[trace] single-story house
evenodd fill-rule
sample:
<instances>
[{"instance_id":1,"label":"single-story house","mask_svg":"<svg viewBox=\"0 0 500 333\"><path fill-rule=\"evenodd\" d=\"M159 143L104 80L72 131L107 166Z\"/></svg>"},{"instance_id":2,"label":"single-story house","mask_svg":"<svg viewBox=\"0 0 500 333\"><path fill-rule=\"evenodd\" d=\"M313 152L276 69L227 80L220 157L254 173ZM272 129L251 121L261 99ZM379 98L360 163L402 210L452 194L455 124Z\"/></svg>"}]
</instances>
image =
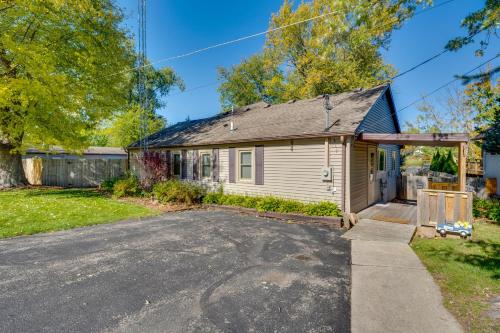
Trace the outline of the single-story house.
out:
<instances>
[{"instance_id":1,"label":"single-story house","mask_svg":"<svg viewBox=\"0 0 500 333\"><path fill-rule=\"evenodd\" d=\"M361 140L363 133L377 133L398 134L400 130L390 86L382 85L371 89L354 91L304 100L292 100L286 103L274 105L261 102L236 109L230 113L224 113L200 120L188 120L166 128L150 136L145 140L148 152L158 152L169 163L171 176L203 183L215 189L221 186L226 193L231 193L258 196L270 195L308 202L330 201L338 204L345 212L357 212L378 201L388 201L396 197L396 184L400 166L399 144L378 144ZM130 169L142 178L144 170L141 166L142 146L140 141L128 146Z\"/></svg>"},{"instance_id":2,"label":"single-story house","mask_svg":"<svg viewBox=\"0 0 500 333\"><path fill-rule=\"evenodd\" d=\"M66 151L58 147L53 147L48 150L42 150L33 148L29 148L23 156L23 166L27 180L32 185L58 186L67 187L92 187L99 186L103 181L120 177L124 175L128 167L127 154L124 149L117 147L90 147L79 154Z\"/></svg>"}]
</instances>

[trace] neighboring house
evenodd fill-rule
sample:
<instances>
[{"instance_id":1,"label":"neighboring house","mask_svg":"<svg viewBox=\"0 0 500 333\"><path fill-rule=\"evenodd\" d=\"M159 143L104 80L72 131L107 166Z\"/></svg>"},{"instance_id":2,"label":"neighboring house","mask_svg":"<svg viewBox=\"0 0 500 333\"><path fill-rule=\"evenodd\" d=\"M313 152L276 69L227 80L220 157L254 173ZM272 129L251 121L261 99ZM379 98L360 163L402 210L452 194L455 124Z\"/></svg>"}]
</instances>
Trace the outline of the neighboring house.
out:
<instances>
[{"instance_id":1,"label":"neighboring house","mask_svg":"<svg viewBox=\"0 0 500 333\"><path fill-rule=\"evenodd\" d=\"M81 154L76 154L67 152L60 148L54 147L47 152L36 149L28 149L25 155L23 155L23 165L26 177L28 181L31 185L37 185L71 187L95 187L100 185L103 181L123 176L127 169L127 154L124 149L113 147L90 147Z\"/></svg>"},{"instance_id":2,"label":"neighboring house","mask_svg":"<svg viewBox=\"0 0 500 333\"><path fill-rule=\"evenodd\" d=\"M487 187L494 186L496 183L496 194L500 196L500 153L497 151L489 151L483 148L482 150L483 166L483 177L487 183ZM484 140L485 136L484 134L480 134L473 139L480 141ZM488 132L494 128L491 128L487 130Z\"/></svg>"},{"instance_id":3,"label":"neighboring house","mask_svg":"<svg viewBox=\"0 0 500 333\"><path fill-rule=\"evenodd\" d=\"M160 152L170 167L171 176L201 182L215 189L222 185L224 192L259 196L270 195L310 202L329 201L337 203L344 211L357 212L378 201L388 201L396 197L396 182L400 166L399 145L379 145L358 140L361 133L401 133L389 84L366 90L361 90L305 100L290 101L279 105L271 105L261 102L237 109L232 113L219 114L209 118L178 123L147 137L148 152ZM140 143L137 142L128 147L131 171L142 176Z\"/></svg>"}]
</instances>

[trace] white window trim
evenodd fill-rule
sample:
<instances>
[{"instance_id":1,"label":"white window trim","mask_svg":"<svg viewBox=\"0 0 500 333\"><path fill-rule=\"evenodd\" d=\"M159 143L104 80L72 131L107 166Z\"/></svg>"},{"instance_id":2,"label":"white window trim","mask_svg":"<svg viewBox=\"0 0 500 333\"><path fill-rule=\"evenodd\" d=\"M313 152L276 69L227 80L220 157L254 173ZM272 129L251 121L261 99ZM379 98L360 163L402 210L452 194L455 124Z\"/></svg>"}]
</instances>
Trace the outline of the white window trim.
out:
<instances>
[{"instance_id":1,"label":"white window trim","mask_svg":"<svg viewBox=\"0 0 500 333\"><path fill-rule=\"evenodd\" d=\"M378 172L386 172L387 170L387 150L384 148L378 148L377 153L377 166L376 168ZM380 164L380 152L383 151L384 153L384 167L381 171L379 168Z\"/></svg>"},{"instance_id":2,"label":"white window trim","mask_svg":"<svg viewBox=\"0 0 500 333\"><path fill-rule=\"evenodd\" d=\"M181 151L172 151L171 154L171 160L172 176L176 178L181 179L182 177L182 155ZM175 155L179 155L180 166L179 167L179 174L177 175L174 174L175 168Z\"/></svg>"},{"instance_id":3,"label":"white window trim","mask_svg":"<svg viewBox=\"0 0 500 333\"><path fill-rule=\"evenodd\" d=\"M202 150L198 152L199 156L199 173L200 179L206 180L211 179L212 179L213 161L212 151L210 150ZM209 176L203 176L203 155L209 155L210 157L210 167Z\"/></svg>"},{"instance_id":4,"label":"white window trim","mask_svg":"<svg viewBox=\"0 0 500 333\"><path fill-rule=\"evenodd\" d=\"M236 164L237 170L237 181L243 183L254 183L255 177L255 152L253 147L248 147L250 148L237 148L236 151L236 158L237 160L235 164ZM242 179L241 176L241 153L243 152L250 152L251 154L251 178L246 178Z\"/></svg>"}]
</instances>

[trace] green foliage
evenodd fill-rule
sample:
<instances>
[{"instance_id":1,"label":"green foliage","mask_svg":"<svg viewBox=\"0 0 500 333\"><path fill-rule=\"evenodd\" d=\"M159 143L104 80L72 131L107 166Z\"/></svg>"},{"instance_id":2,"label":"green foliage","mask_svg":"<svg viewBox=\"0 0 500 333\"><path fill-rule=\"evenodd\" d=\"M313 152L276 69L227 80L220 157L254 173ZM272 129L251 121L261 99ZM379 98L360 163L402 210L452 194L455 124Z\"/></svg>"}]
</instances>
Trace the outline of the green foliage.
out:
<instances>
[{"instance_id":1,"label":"green foliage","mask_svg":"<svg viewBox=\"0 0 500 333\"><path fill-rule=\"evenodd\" d=\"M241 106L264 100L270 102L276 102L342 92L361 87L370 87L384 82L396 72L392 67L384 62L380 52L381 48L387 48L392 31L400 27L405 20L412 16L417 5L427 1L413 0L372 0L368 1L348 0L321 0L305 1L295 6L291 1L285 0L278 12L272 16L269 29L272 29L305 20L334 11L335 13L324 17L270 32L267 36L265 47L262 52L229 69L219 69L221 102L224 111L229 105Z\"/></svg>"},{"instance_id":2,"label":"green foliage","mask_svg":"<svg viewBox=\"0 0 500 333\"><path fill-rule=\"evenodd\" d=\"M451 149L448 149L447 152L441 153L439 149L438 149L432 159L430 167L430 171L441 172L456 175L458 171L458 166L453 156Z\"/></svg>"},{"instance_id":3,"label":"green foliage","mask_svg":"<svg viewBox=\"0 0 500 333\"><path fill-rule=\"evenodd\" d=\"M93 190L71 189L21 189L19 190L0 191L0 238L11 237L59 230L63 230L91 225L107 223L132 218L144 217L158 214L159 212L142 206L118 201L101 192Z\"/></svg>"},{"instance_id":4,"label":"green foliage","mask_svg":"<svg viewBox=\"0 0 500 333\"><path fill-rule=\"evenodd\" d=\"M496 222L500 222L500 204L495 204L497 205L492 205L492 206L488 214L488 218Z\"/></svg>"},{"instance_id":5,"label":"green foliage","mask_svg":"<svg viewBox=\"0 0 500 333\"><path fill-rule=\"evenodd\" d=\"M483 140L482 145L484 150L494 153L500 153L500 92L499 79L494 84L491 80L487 79L478 82L474 82L468 85L465 91L468 97L468 105L476 111L476 128L483 136Z\"/></svg>"},{"instance_id":6,"label":"green foliage","mask_svg":"<svg viewBox=\"0 0 500 333\"><path fill-rule=\"evenodd\" d=\"M439 150L437 150L432 159L430 166L430 170L433 171L439 172L441 170L442 166L442 158Z\"/></svg>"},{"instance_id":7,"label":"green foliage","mask_svg":"<svg viewBox=\"0 0 500 333\"><path fill-rule=\"evenodd\" d=\"M456 175L458 171L458 166L452 154L451 150L449 150L445 158L444 156L444 159L442 167L442 172L444 172L450 174Z\"/></svg>"},{"instance_id":8,"label":"green foliage","mask_svg":"<svg viewBox=\"0 0 500 333\"><path fill-rule=\"evenodd\" d=\"M489 223L480 222L474 224L472 240L452 239L448 238L426 239L415 237L412 243L413 249L441 287L443 294L443 303L470 333L498 332L498 323L489 317L487 312L491 310L491 296L500 294L500 230L500 226Z\"/></svg>"},{"instance_id":9,"label":"green foliage","mask_svg":"<svg viewBox=\"0 0 500 333\"><path fill-rule=\"evenodd\" d=\"M168 95L172 89L176 87L183 91L185 87L183 80L171 69L167 67L158 70L151 66L147 63L145 70L146 83L145 87L149 105L149 109L143 110L140 106L140 100L137 89L137 72L134 72L127 96L128 96L127 107L117 110L113 116L112 122L99 131L108 138L108 145L125 147L140 139L140 129L141 117L147 121L147 134L152 134L162 129L166 126L166 119L155 112L166 105L162 98Z\"/></svg>"},{"instance_id":10,"label":"green foliage","mask_svg":"<svg viewBox=\"0 0 500 333\"><path fill-rule=\"evenodd\" d=\"M113 196L117 198L128 196L134 196L139 195L142 191L139 182L137 178L133 176L129 176L128 178L122 179L116 181L113 186Z\"/></svg>"},{"instance_id":11,"label":"green foliage","mask_svg":"<svg viewBox=\"0 0 500 333\"><path fill-rule=\"evenodd\" d=\"M486 0L483 8L471 13L464 18L461 23L461 27L466 29L468 33L468 36L458 37L449 41L446 46L447 50L456 51L469 44L474 42L474 38L481 32L486 32L482 35L482 39L480 42L480 47L475 52L477 56L483 56L486 49L488 47L491 36L496 34L496 29L498 28L500 17L500 1L496 0Z\"/></svg>"},{"instance_id":12,"label":"green foliage","mask_svg":"<svg viewBox=\"0 0 500 333\"><path fill-rule=\"evenodd\" d=\"M68 1L49 0L45 1L18 0L14 1L6 0L0 13L0 55L0 138L19 151L26 145L35 146L60 145L68 149L81 150L88 145L92 131L105 119L109 118L115 111L126 104L128 87L131 81L130 73L122 71L132 66L134 59L132 44L121 24L123 19L122 13L111 0L94 1L90 0Z\"/></svg>"},{"instance_id":13,"label":"green foliage","mask_svg":"<svg viewBox=\"0 0 500 333\"><path fill-rule=\"evenodd\" d=\"M112 193L115 183L120 179L116 178L112 178L114 179L109 179L104 181L100 184L99 189L106 192Z\"/></svg>"},{"instance_id":14,"label":"green foliage","mask_svg":"<svg viewBox=\"0 0 500 333\"><path fill-rule=\"evenodd\" d=\"M164 203L176 203L187 204L189 205L194 204L201 203L202 199L206 193L206 189L202 186L195 183L173 179L155 184L153 187L153 193L155 197L159 202Z\"/></svg>"},{"instance_id":15,"label":"green foliage","mask_svg":"<svg viewBox=\"0 0 500 333\"><path fill-rule=\"evenodd\" d=\"M496 222L500 222L500 199L482 199L475 197L473 201L473 213L474 217L481 218L487 218Z\"/></svg>"},{"instance_id":16,"label":"green foliage","mask_svg":"<svg viewBox=\"0 0 500 333\"><path fill-rule=\"evenodd\" d=\"M304 210L303 212L307 215L316 216L341 216L341 212L337 205L333 203L329 202L321 202L317 204L311 204L305 205Z\"/></svg>"},{"instance_id":17,"label":"green foliage","mask_svg":"<svg viewBox=\"0 0 500 333\"><path fill-rule=\"evenodd\" d=\"M279 211L280 206L282 199L270 196L264 196L266 197L262 197L258 200L255 208L259 211L264 212L266 211L275 212Z\"/></svg>"},{"instance_id":18,"label":"green foliage","mask_svg":"<svg viewBox=\"0 0 500 333\"><path fill-rule=\"evenodd\" d=\"M144 114L147 122L148 134L152 134L166 127L166 120L163 116L158 115L152 110L142 110L136 103L125 110L116 114L111 126L101 130L102 135L106 136L108 140L106 145L115 146L126 147L132 143L140 139L140 129L141 119Z\"/></svg>"},{"instance_id":19,"label":"green foliage","mask_svg":"<svg viewBox=\"0 0 500 333\"><path fill-rule=\"evenodd\" d=\"M331 202L309 203L303 203L299 201L279 198L271 196L255 197L241 195L227 194L220 191L216 192L210 192L205 195L203 199L203 204L214 204L243 207L256 209L262 212L298 213L313 216L341 216L341 212L337 205L337 204Z\"/></svg>"}]
</instances>

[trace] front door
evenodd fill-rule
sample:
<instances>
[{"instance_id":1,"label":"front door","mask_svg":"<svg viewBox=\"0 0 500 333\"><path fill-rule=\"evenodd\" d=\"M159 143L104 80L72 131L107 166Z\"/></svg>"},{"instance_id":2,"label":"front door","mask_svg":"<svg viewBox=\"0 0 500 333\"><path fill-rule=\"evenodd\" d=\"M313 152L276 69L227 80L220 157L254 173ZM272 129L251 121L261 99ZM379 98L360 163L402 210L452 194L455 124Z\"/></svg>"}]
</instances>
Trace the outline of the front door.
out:
<instances>
[{"instance_id":1,"label":"front door","mask_svg":"<svg viewBox=\"0 0 500 333\"><path fill-rule=\"evenodd\" d=\"M376 192L377 170L376 157L376 147L370 147L369 145L368 150L368 187L368 206L374 203L378 200Z\"/></svg>"}]
</instances>

